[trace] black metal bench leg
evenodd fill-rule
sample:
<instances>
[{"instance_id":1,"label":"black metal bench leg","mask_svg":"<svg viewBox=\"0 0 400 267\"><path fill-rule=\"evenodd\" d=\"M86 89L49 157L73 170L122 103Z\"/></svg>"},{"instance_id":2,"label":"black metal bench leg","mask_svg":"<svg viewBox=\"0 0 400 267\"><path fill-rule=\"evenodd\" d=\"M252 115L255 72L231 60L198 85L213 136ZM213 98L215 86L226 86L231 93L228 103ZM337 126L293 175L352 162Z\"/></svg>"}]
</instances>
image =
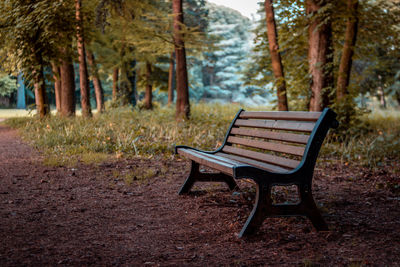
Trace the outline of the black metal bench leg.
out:
<instances>
[{"instance_id":1,"label":"black metal bench leg","mask_svg":"<svg viewBox=\"0 0 400 267\"><path fill-rule=\"evenodd\" d=\"M189 175L183 185L179 191L178 195L186 194L190 191L196 181L203 182L225 182L229 187L231 191L238 187L233 177L227 175L222 173L203 173L199 171L199 163L192 161L191 170Z\"/></svg>"},{"instance_id":2,"label":"black metal bench leg","mask_svg":"<svg viewBox=\"0 0 400 267\"><path fill-rule=\"evenodd\" d=\"M272 202L271 197L271 193L270 186L263 187L265 186L257 184L256 189L256 197L253 209L244 226L239 234L239 238L243 237L248 236L256 232L262 224L266 217L267 217L268 209Z\"/></svg>"},{"instance_id":3,"label":"black metal bench leg","mask_svg":"<svg viewBox=\"0 0 400 267\"><path fill-rule=\"evenodd\" d=\"M223 174L221 174L223 178L222 178L224 181L228 186L231 191L232 191L236 188L238 188L238 186L233 177Z\"/></svg>"},{"instance_id":4,"label":"black metal bench leg","mask_svg":"<svg viewBox=\"0 0 400 267\"><path fill-rule=\"evenodd\" d=\"M189 175L184 183L178 193L180 195L189 193L189 192L193 186L196 181L196 179L199 175L200 174L199 169L199 164L193 161L191 163L191 170Z\"/></svg>"},{"instance_id":5,"label":"black metal bench leg","mask_svg":"<svg viewBox=\"0 0 400 267\"><path fill-rule=\"evenodd\" d=\"M301 199L304 205L304 210L305 214L310 220L317 231L328 231L329 229L321 214L318 209L311 192L304 189L300 189L300 191Z\"/></svg>"}]
</instances>

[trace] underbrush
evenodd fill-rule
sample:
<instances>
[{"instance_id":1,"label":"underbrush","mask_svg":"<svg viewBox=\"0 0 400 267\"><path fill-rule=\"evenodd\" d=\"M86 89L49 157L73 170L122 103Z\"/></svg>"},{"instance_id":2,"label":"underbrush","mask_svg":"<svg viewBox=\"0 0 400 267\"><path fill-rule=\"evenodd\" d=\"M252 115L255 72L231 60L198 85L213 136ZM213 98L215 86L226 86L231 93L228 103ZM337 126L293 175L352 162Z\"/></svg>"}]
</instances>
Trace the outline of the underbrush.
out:
<instances>
[{"instance_id":1,"label":"underbrush","mask_svg":"<svg viewBox=\"0 0 400 267\"><path fill-rule=\"evenodd\" d=\"M96 114L92 119L86 119L78 116L74 118L61 118L57 116L52 116L43 120L36 118L18 118L6 120L6 124L20 129L24 139L44 151L47 156L46 163L53 165L59 165L70 164L79 161L86 162L100 162L106 159L133 156L150 157L158 156L171 157L175 145L182 144L209 150L215 149L221 144L227 129L234 116L240 107L236 104L224 105L197 104L192 106L190 121L176 122L174 118L175 113L174 108L160 107L150 111L127 108L110 109L105 114ZM358 129L353 129L353 134L340 138L332 134L328 137L322 151L323 157L341 159L345 163L356 161L364 165L372 167L378 167L383 164L394 163L400 159L400 112L396 111L389 112L375 112L360 118L360 125Z\"/></svg>"},{"instance_id":2,"label":"underbrush","mask_svg":"<svg viewBox=\"0 0 400 267\"><path fill-rule=\"evenodd\" d=\"M332 155L347 164L353 162L357 162L369 167L391 166L397 166L400 159L400 112L393 110L383 111L385 110L376 110L359 118L359 123L352 128L347 130L348 134L343 136L339 133L329 135L323 149L323 153Z\"/></svg>"},{"instance_id":3,"label":"underbrush","mask_svg":"<svg viewBox=\"0 0 400 267\"><path fill-rule=\"evenodd\" d=\"M61 164L71 163L81 160L83 154L88 162L91 154L97 159L100 153L111 155L118 157L127 156L137 156L152 157L156 155L172 156L174 145L183 144L208 149L214 149L216 144L220 144L230 123L238 109L239 105L213 105L199 104L192 107L190 121L175 122L175 109L166 107L149 110L141 110L129 108L122 108L112 109L100 115L96 115L89 120L79 116L72 118L62 118L58 116L54 116L41 120L37 118L16 118L8 120L6 124L20 129L24 139L38 148L44 149L48 163L54 165L57 161Z\"/></svg>"}]
</instances>

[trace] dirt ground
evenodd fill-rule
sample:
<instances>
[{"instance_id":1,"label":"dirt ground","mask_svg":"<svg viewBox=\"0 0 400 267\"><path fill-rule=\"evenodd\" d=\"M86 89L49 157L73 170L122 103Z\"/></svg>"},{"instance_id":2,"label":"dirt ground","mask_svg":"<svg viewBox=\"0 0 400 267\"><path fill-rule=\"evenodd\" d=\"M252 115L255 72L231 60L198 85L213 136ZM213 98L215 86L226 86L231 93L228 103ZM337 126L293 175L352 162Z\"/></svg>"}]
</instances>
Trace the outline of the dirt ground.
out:
<instances>
[{"instance_id":1,"label":"dirt ground","mask_svg":"<svg viewBox=\"0 0 400 267\"><path fill-rule=\"evenodd\" d=\"M178 196L177 192L188 172L189 164L186 160L175 161L159 159L121 159L117 161L95 165L79 165L73 168L44 166L39 153L21 141L15 131L0 125L0 266L52 266L56 265L77 266L87 265L114 266L300 266L338 266L345 265L400 266L400 206L399 177L387 168L375 172L358 166L324 162L318 164L314 178L314 195L330 228L329 232L316 232L308 220L300 217L267 219L258 233L249 239L239 239L237 235L251 210L254 196L251 184L241 183L241 191L229 192L225 185L207 184L197 188L196 192L187 196Z\"/></svg>"}]
</instances>

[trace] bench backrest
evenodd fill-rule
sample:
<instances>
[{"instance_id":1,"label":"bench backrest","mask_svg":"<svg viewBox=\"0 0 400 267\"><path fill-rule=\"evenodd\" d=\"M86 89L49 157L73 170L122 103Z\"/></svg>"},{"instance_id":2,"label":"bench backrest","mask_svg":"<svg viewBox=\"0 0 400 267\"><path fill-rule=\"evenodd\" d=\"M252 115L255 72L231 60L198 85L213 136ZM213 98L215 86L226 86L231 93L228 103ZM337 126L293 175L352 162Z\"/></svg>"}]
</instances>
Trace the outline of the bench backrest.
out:
<instances>
[{"instance_id":1,"label":"bench backrest","mask_svg":"<svg viewBox=\"0 0 400 267\"><path fill-rule=\"evenodd\" d=\"M329 128L334 126L336 114L331 109L326 109L322 112L281 112L267 111L265 112L240 110L233 121L225 139L225 143L220 151L233 159L248 159L249 163L256 161L262 162L266 169L278 172L283 172L293 170L301 167L314 168L315 162L320 148Z\"/></svg>"}]
</instances>

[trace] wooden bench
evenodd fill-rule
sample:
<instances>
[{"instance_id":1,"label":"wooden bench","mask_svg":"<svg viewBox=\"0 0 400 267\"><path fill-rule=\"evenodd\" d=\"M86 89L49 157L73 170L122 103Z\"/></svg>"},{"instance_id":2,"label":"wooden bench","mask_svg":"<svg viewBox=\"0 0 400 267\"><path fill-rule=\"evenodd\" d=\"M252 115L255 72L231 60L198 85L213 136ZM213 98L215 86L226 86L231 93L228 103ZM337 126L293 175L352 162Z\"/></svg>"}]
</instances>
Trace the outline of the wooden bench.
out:
<instances>
[{"instance_id":1,"label":"wooden bench","mask_svg":"<svg viewBox=\"0 0 400 267\"><path fill-rule=\"evenodd\" d=\"M321 146L329 128L338 126L335 112L327 108L320 112L257 112L240 110L234 118L226 135L225 140L221 147L214 151L204 151L185 146L175 146L175 152L190 159L192 164L190 173L180 190L178 194L185 194L189 192L195 182L225 182L232 191L237 185L234 179L240 179L245 178L254 180L256 187L256 197L253 209L238 237L247 236L257 231L266 217L271 216L307 216L317 230L329 230L316 205L312 195L312 177L318 154ZM298 189L300 201L296 204L273 204L271 197L271 187L277 185L284 186L295 185ZM199 164L215 169L219 173L208 173L199 171Z\"/></svg>"}]
</instances>

